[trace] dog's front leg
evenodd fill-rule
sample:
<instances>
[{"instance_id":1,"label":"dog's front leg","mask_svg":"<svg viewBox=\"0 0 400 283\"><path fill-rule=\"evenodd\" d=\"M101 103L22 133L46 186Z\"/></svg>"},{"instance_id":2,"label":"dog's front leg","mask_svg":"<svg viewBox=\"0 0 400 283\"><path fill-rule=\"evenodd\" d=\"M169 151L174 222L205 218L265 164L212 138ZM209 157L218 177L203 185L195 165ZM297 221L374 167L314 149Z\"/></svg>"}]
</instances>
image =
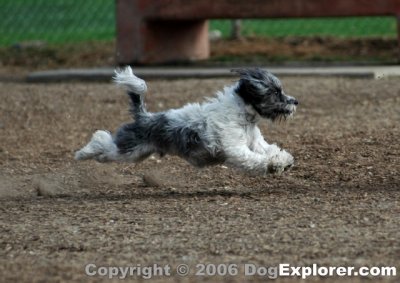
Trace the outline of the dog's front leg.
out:
<instances>
[{"instance_id":1,"label":"dog's front leg","mask_svg":"<svg viewBox=\"0 0 400 283\"><path fill-rule=\"evenodd\" d=\"M293 166L294 162L294 158L291 154L284 150L279 148L276 144L268 144L265 140L258 128L257 127L254 136L253 145L252 149L256 152L265 154L270 161L269 168L269 172L274 173L280 173L285 170Z\"/></svg>"},{"instance_id":2,"label":"dog's front leg","mask_svg":"<svg viewBox=\"0 0 400 283\"><path fill-rule=\"evenodd\" d=\"M245 145L233 147L225 151L225 153L227 156L226 163L234 167L238 167L241 169L251 173L265 174L270 173L277 173L279 174L291 167L294 163L294 158L289 153L284 150L281 150L278 146L274 145L269 145L268 149L261 153L255 152Z\"/></svg>"},{"instance_id":3,"label":"dog's front leg","mask_svg":"<svg viewBox=\"0 0 400 283\"><path fill-rule=\"evenodd\" d=\"M253 151L246 145L237 145L230 147L225 147L226 163L231 166L241 169L250 173L254 173L263 174L269 173L269 162L268 158L266 154L261 154Z\"/></svg>"}]
</instances>

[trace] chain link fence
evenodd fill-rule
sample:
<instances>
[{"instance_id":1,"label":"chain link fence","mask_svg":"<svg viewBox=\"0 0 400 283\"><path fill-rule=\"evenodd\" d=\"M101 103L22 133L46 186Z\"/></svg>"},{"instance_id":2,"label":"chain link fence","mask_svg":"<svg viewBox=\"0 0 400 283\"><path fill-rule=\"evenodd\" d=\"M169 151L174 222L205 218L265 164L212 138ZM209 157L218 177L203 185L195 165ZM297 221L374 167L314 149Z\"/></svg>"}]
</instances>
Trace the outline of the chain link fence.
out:
<instances>
[{"instance_id":1,"label":"chain link fence","mask_svg":"<svg viewBox=\"0 0 400 283\"><path fill-rule=\"evenodd\" d=\"M40 41L57 44L99 40L113 40L115 36L115 5L114 0L86 0L82 1L72 0L0 0L0 46L7 46L23 42L32 41Z\"/></svg>"},{"instance_id":2,"label":"chain link fence","mask_svg":"<svg viewBox=\"0 0 400 283\"><path fill-rule=\"evenodd\" d=\"M115 0L87 0L83 1L65 0L0 0L0 46L7 46L28 41L42 41L47 43L56 44L90 41L112 41L115 37ZM253 37L316 36L351 37L396 37L396 20L392 17L353 17L355 18L327 19L283 19L243 20L236 24L236 37L239 26L240 35L247 37ZM211 20L210 29L219 32L223 38L227 38L231 36L235 27L230 20Z\"/></svg>"}]
</instances>

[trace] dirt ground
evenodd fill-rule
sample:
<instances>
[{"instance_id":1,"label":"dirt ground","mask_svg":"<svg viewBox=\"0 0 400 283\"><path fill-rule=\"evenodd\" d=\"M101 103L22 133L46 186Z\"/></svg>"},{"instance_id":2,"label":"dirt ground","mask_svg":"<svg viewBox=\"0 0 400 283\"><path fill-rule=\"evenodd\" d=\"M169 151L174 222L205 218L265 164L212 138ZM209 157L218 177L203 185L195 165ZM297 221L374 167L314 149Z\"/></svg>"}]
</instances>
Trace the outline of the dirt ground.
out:
<instances>
[{"instance_id":1,"label":"dirt ground","mask_svg":"<svg viewBox=\"0 0 400 283\"><path fill-rule=\"evenodd\" d=\"M308 64L341 63L394 64L399 63L399 55L397 38L361 38L349 39L329 37L289 37L277 38L247 37L240 40L232 40L224 39L210 42L210 59L198 62L182 62L182 64L219 66L225 64L241 64L262 65L287 63L292 64L304 63ZM111 66L115 65L115 42L87 42L71 44L57 45L37 44L37 42L27 42L14 46L0 48L0 79L14 76L20 74L24 75L31 71L47 69L88 67Z\"/></svg>"},{"instance_id":2,"label":"dirt ground","mask_svg":"<svg viewBox=\"0 0 400 283\"><path fill-rule=\"evenodd\" d=\"M115 130L122 122L131 120L127 112L128 100L124 93L110 84L71 83L67 84L34 84L0 83L0 282L52 282L109 280L99 276L87 277L84 270L86 264L93 263L98 266L177 265L183 263L190 265L193 272L187 277L156 277L161 282L224 281L228 282L265 281L269 279L240 275L233 277L198 277L193 274L196 263L252 263L265 266L275 266L280 263L302 266L314 264L329 266L400 266L400 162L400 127L400 91L398 79L369 80L336 78L282 78L287 93L296 97L300 103L294 119L280 124L261 123L261 128L268 141L277 143L295 156L296 164L293 169L279 176L251 176L220 166L197 170L176 157L151 158L139 164L100 164L93 162L74 162L73 152L86 143L96 129ZM189 80L149 81L150 92L146 99L149 110L156 111L180 106L189 101L201 101L232 80ZM317 277L311 281L335 281L361 282L358 277L322 279ZM398 282L398 277L374 278L370 282ZM275 282L294 282L288 278L279 278ZM134 276L131 280L145 281Z\"/></svg>"},{"instance_id":3,"label":"dirt ground","mask_svg":"<svg viewBox=\"0 0 400 283\"><path fill-rule=\"evenodd\" d=\"M389 64L398 63L399 59L398 43L396 39L382 38L346 39L327 37L294 37L272 38L249 37L242 40L220 40L211 43L211 62L215 62L220 63L226 61L229 63L236 62L245 62L253 64L260 62L266 64L276 63L280 64L285 63L305 62L314 64L332 62L345 62L377 64Z\"/></svg>"}]
</instances>

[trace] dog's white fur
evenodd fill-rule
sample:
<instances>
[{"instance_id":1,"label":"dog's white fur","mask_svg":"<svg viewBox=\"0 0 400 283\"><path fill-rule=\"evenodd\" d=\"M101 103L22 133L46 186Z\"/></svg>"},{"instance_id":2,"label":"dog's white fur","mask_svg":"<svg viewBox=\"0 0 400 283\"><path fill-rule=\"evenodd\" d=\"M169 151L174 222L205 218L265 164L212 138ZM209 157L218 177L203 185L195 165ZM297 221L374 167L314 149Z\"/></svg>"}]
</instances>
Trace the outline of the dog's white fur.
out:
<instances>
[{"instance_id":1,"label":"dog's white fur","mask_svg":"<svg viewBox=\"0 0 400 283\"><path fill-rule=\"evenodd\" d=\"M263 137L257 124L261 117L253 107L245 103L242 98L236 94L237 83L232 86L225 87L222 92L218 92L216 96L201 104L195 103L187 105L179 109L172 109L164 112L166 118L170 122L169 127L194 129L198 134L201 140L206 141L204 146L212 155L222 151L224 155L224 164L238 168L248 172L261 174L272 173L280 173L294 164L294 160L291 154L274 144L268 144ZM141 161L150 154L157 151L154 145L150 143L137 147L131 152L121 154L113 136L107 131L98 130L94 133L90 142L75 154L75 159L80 160L93 158L101 162L110 161ZM130 91L143 95L147 90L146 82L134 75L129 66L123 70L116 73L114 80L118 85L124 86ZM204 166L193 157L184 158L194 165ZM146 117L158 117L153 113L145 112ZM288 105L287 108L294 112L295 105ZM179 155L179 152L167 152Z\"/></svg>"}]
</instances>

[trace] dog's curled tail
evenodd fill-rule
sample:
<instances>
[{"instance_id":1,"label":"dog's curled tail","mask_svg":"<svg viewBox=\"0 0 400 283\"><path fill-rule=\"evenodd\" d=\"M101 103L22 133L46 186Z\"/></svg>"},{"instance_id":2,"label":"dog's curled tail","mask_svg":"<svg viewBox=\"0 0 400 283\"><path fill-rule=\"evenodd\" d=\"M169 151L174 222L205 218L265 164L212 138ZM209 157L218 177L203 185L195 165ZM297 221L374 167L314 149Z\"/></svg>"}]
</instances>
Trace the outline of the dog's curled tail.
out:
<instances>
[{"instance_id":1,"label":"dog's curled tail","mask_svg":"<svg viewBox=\"0 0 400 283\"><path fill-rule=\"evenodd\" d=\"M128 66L120 70L115 70L115 74L113 80L117 85L126 87L129 96L131 100L131 110L132 114L136 117L141 113L147 112L146 111L143 100L143 96L147 91L147 86L144 80L141 79L134 75L132 70L130 66Z\"/></svg>"},{"instance_id":2,"label":"dog's curled tail","mask_svg":"<svg viewBox=\"0 0 400 283\"><path fill-rule=\"evenodd\" d=\"M80 160L95 159L100 162L115 161L118 154L118 150L116 145L113 140L112 135L108 131L98 130L93 135L89 143L81 149L75 153L75 160Z\"/></svg>"}]
</instances>

